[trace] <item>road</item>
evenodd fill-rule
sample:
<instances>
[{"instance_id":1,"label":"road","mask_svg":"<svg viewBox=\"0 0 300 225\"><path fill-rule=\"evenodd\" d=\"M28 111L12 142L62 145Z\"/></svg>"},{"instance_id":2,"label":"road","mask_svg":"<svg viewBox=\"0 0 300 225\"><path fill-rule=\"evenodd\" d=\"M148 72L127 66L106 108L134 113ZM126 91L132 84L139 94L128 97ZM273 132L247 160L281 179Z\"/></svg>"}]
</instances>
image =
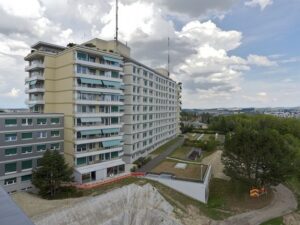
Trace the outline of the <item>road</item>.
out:
<instances>
[{"instance_id":1,"label":"road","mask_svg":"<svg viewBox=\"0 0 300 225\"><path fill-rule=\"evenodd\" d=\"M148 172L152 170L154 168L161 162L177 148L177 147L182 145L184 141L184 139L182 136L177 142L167 148L164 152L157 156L145 165L138 170L140 172Z\"/></svg>"},{"instance_id":2,"label":"road","mask_svg":"<svg viewBox=\"0 0 300 225\"><path fill-rule=\"evenodd\" d=\"M285 215L293 211L297 208L297 201L294 195L291 190L284 186L285 185L280 184L274 188L274 197L271 203L267 206L261 209L256 210L244 213L230 217L225 220L221 221L215 221L210 224L212 225L258 225L273 218Z\"/></svg>"}]
</instances>

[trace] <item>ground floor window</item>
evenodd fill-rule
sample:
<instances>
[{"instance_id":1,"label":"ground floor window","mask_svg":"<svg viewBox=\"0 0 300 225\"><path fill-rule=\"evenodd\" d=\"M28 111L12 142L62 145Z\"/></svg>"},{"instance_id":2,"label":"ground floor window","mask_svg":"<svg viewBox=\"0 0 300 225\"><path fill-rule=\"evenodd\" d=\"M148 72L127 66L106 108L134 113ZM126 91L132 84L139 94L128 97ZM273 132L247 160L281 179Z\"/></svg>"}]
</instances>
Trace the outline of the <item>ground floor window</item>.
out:
<instances>
[{"instance_id":1,"label":"ground floor window","mask_svg":"<svg viewBox=\"0 0 300 225\"><path fill-rule=\"evenodd\" d=\"M32 175L30 174L28 175L21 176L21 180L22 182L29 181L32 179Z\"/></svg>"},{"instance_id":2,"label":"ground floor window","mask_svg":"<svg viewBox=\"0 0 300 225\"><path fill-rule=\"evenodd\" d=\"M107 177L111 177L118 174L123 173L125 170L125 165L120 165L118 166L107 168Z\"/></svg>"},{"instance_id":3,"label":"ground floor window","mask_svg":"<svg viewBox=\"0 0 300 225\"><path fill-rule=\"evenodd\" d=\"M4 185L8 185L15 184L17 182L17 178L16 177L14 178L5 179L4 184Z\"/></svg>"}]
</instances>

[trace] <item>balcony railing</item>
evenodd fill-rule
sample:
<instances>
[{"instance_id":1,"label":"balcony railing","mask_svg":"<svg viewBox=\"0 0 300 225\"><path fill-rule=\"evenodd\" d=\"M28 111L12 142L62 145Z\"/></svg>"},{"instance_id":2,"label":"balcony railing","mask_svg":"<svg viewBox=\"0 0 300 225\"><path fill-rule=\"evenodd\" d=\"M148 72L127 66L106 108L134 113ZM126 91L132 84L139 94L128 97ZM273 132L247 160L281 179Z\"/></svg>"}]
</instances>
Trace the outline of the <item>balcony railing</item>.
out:
<instances>
[{"instance_id":1,"label":"balcony railing","mask_svg":"<svg viewBox=\"0 0 300 225\"><path fill-rule=\"evenodd\" d=\"M44 68L44 64L40 62L41 63L35 62L37 63L32 63L32 64L25 67L25 71L29 71L35 69L43 69Z\"/></svg>"}]
</instances>

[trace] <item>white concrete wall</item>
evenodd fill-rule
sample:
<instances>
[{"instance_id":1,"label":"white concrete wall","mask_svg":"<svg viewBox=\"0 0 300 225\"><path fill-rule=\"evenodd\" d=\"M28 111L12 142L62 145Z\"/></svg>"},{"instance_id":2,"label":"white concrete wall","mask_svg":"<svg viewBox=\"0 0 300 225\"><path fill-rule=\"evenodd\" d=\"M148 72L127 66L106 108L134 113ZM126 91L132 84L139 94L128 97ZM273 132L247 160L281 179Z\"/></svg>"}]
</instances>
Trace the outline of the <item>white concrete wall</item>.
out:
<instances>
[{"instance_id":1,"label":"white concrete wall","mask_svg":"<svg viewBox=\"0 0 300 225\"><path fill-rule=\"evenodd\" d=\"M205 178L203 183L185 181L167 178L161 177L163 176L147 175L145 178L157 181L169 187L174 189L179 192L180 192L192 198L204 203L207 203L209 194L209 183L211 176L211 167L209 164Z\"/></svg>"}]
</instances>

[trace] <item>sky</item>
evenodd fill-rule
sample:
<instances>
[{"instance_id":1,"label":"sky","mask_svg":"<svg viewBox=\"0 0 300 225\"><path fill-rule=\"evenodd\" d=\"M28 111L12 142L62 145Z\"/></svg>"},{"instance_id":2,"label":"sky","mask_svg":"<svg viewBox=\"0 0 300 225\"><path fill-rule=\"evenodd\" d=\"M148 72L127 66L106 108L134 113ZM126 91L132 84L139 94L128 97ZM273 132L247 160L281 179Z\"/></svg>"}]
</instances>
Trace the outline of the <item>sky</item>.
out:
<instances>
[{"instance_id":1,"label":"sky","mask_svg":"<svg viewBox=\"0 0 300 225\"><path fill-rule=\"evenodd\" d=\"M166 68L168 49L166 40L170 37L170 72L173 79L183 84L182 100L183 108L248 107L284 107L300 106L300 1L296 0L159 0L152 1L141 0L119 0L119 39L131 48L132 57L153 68L162 67ZM25 102L27 97L24 91L26 73L24 69L28 62L24 62L24 58L30 51L30 46L39 41L43 41L65 46L71 42L80 44L95 37L107 40L113 39L115 26L115 0L0 0L0 108L13 108L26 107Z\"/></svg>"}]
</instances>

